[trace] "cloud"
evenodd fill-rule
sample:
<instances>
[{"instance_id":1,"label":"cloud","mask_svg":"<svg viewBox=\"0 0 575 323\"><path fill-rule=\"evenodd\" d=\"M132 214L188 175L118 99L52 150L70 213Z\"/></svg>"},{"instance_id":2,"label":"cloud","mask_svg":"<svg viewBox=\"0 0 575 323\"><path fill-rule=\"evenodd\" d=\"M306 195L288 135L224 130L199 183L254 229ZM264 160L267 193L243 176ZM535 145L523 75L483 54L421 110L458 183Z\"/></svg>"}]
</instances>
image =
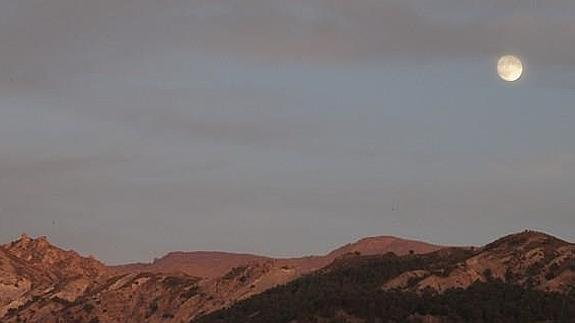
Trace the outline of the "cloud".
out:
<instances>
[{"instance_id":1,"label":"cloud","mask_svg":"<svg viewBox=\"0 0 575 323\"><path fill-rule=\"evenodd\" d=\"M0 61L1 78L9 77L21 81L57 81L57 77L71 77L80 73L96 73L107 66L126 65L152 57L156 59L168 59L174 52L185 53L190 56L208 56L222 61L242 59L257 62L364 62L368 60L405 59L429 60L437 58L486 57L514 51L534 62L545 65L575 65L575 22L571 19L575 5L565 1L546 2L534 11L511 0L464 5L459 1L440 1L435 8L422 1L371 0L349 1L339 0L285 1L273 0L167 1L160 4L156 1L86 1L54 0L50 1L4 2L0 5L2 55ZM470 12L482 13L474 16Z\"/></svg>"}]
</instances>

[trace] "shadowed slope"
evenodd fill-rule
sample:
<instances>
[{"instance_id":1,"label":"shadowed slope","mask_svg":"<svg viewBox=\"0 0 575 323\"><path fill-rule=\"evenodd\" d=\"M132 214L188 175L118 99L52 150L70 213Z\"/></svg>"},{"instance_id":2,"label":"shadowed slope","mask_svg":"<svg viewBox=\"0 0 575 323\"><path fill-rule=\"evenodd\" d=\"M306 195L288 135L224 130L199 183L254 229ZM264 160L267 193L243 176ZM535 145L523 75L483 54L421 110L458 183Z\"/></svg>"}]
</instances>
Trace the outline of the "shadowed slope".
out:
<instances>
[{"instance_id":1,"label":"shadowed slope","mask_svg":"<svg viewBox=\"0 0 575 323\"><path fill-rule=\"evenodd\" d=\"M202 322L341 322L387 321L402 322L467 322L474 321L497 322L521 322L566 321L575 315L575 245L539 232L526 231L502 238L481 248L445 248L429 254L398 256L394 254L364 256L352 255L339 257L330 265L318 271L235 304L231 308L210 314L197 321Z\"/></svg>"}]
</instances>

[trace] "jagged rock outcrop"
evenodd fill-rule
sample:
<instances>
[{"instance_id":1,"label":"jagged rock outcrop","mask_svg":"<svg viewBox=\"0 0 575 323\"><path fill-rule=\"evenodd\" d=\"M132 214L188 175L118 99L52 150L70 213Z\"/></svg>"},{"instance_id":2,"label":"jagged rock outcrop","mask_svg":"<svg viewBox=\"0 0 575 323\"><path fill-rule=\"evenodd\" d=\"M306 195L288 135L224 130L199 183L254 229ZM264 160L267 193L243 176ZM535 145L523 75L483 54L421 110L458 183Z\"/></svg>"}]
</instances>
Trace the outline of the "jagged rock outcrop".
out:
<instances>
[{"instance_id":1,"label":"jagged rock outcrop","mask_svg":"<svg viewBox=\"0 0 575 323\"><path fill-rule=\"evenodd\" d=\"M95 259L82 257L73 251L68 251L52 246L45 236L33 239L23 233L19 239L6 245L0 246L0 318L10 311L14 312L28 305L38 299L48 299L72 302L82 295L88 287L107 275L110 271L105 265Z\"/></svg>"}]
</instances>

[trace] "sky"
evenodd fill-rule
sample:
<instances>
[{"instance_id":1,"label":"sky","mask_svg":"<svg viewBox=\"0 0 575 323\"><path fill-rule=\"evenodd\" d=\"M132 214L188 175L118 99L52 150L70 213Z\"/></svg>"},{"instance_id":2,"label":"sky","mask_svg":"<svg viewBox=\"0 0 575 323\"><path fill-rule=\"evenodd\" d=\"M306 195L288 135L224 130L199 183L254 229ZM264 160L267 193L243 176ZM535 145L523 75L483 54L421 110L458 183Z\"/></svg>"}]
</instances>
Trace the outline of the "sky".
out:
<instances>
[{"instance_id":1,"label":"sky","mask_svg":"<svg viewBox=\"0 0 575 323\"><path fill-rule=\"evenodd\" d=\"M111 264L149 260L175 250L219 250L285 256L319 254L365 236L392 235L448 245L480 245L511 232L534 228L575 242L575 3L571 0L168 0L9 0L0 2L0 241L7 242L24 233L47 236L54 244L89 254ZM519 82L505 83L496 76L496 60L506 53L520 56L526 69Z\"/></svg>"}]
</instances>

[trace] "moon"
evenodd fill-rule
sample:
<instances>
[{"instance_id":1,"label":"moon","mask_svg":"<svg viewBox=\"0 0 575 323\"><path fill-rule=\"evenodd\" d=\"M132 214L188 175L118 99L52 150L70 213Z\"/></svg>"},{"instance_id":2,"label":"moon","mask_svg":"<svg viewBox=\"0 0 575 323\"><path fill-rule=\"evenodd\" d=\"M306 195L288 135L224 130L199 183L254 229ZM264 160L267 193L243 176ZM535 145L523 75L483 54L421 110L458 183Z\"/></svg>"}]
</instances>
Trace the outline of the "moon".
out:
<instances>
[{"instance_id":1,"label":"moon","mask_svg":"<svg viewBox=\"0 0 575 323\"><path fill-rule=\"evenodd\" d=\"M505 55L500 58L497 64L497 72L500 78L508 82L512 82L516 81L520 78L523 73L523 64L521 60L517 56L511 55Z\"/></svg>"}]
</instances>

